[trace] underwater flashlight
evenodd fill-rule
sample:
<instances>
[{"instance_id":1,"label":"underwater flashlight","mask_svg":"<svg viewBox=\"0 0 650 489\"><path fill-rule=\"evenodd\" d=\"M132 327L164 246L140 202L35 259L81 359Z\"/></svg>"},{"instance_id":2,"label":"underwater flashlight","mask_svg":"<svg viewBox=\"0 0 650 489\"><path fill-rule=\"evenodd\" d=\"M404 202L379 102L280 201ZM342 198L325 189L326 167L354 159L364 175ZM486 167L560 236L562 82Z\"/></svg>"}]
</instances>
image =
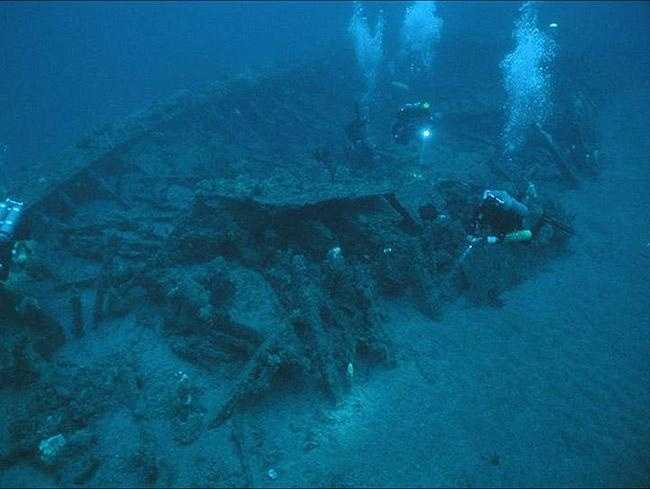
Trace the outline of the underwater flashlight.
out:
<instances>
[{"instance_id":1,"label":"underwater flashlight","mask_svg":"<svg viewBox=\"0 0 650 489\"><path fill-rule=\"evenodd\" d=\"M426 128L422 130L421 135L423 139L426 139L430 137L431 135L432 134L430 129L428 128Z\"/></svg>"}]
</instances>

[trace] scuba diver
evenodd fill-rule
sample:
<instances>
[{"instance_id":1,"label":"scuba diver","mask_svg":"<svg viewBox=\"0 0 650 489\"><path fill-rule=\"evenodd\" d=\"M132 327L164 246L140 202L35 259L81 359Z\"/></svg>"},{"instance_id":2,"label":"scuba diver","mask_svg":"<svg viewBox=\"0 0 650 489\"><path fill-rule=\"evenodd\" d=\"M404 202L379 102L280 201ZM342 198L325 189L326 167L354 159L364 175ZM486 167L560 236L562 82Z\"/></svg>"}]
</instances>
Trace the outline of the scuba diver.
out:
<instances>
[{"instance_id":1,"label":"scuba diver","mask_svg":"<svg viewBox=\"0 0 650 489\"><path fill-rule=\"evenodd\" d=\"M375 156L373 148L368 139L368 120L366 116L362 114L361 106L355 102L354 119L348 125L345 130L347 141L346 151L350 162L358 166L367 166L375 163Z\"/></svg>"},{"instance_id":2,"label":"scuba diver","mask_svg":"<svg viewBox=\"0 0 650 489\"><path fill-rule=\"evenodd\" d=\"M16 231L21 221L23 210L23 203L12 200L8 198L4 202L0 202L0 282L6 280L9 274L12 258L12 254L16 237Z\"/></svg>"},{"instance_id":3,"label":"scuba diver","mask_svg":"<svg viewBox=\"0 0 650 489\"><path fill-rule=\"evenodd\" d=\"M467 236L468 246L461 256L459 262L463 261L476 244L480 243L491 244L502 242L531 241L533 235L533 230L537 228L536 224L539 216L536 212L532 212L527 205L511 196L506 190L485 190L475 212L472 228L472 234ZM534 195L534 187L531 183L528 189L524 200L529 201Z\"/></svg>"},{"instance_id":4,"label":"scuba diver","mask_svg":"<svg viewBox=\"0 0 650 489\"><path fill-rule=\"evenodd\" d=\"M487 235L498 240L503 240L508 234L522 230L526 227L525 219L529 216L529 210L527 206L510 195L507 191L501 190L485 190L482 196L480 203L476 209L473 230L474 234L486 236Z\"/></svg>"},{"instance_id":5,"label":"scuba diver","mask_svg":"<svg viewBox=\"0 0 650 489\"><path fill-rule=\"evenodd\" d=\"M354 119L350 122L346 128L346 136L350 145L356 145L360 144L367 139L367 131L368 121L366 117L362 115L359 103L355 103L354 110Z\"/></svg>"},{"instance_id":6,"label":"scuba diver","mask_svg":"<svg viewBox=\"0 0 650 489\"><path fill-rule=\"evenodd\" d=\"M417 102L403 105L399 110L392 128L392 133L393 139L396 143L404 145L408 144L415 135L426 139L432 134L432 126L433 116L429 102Z\"/></svg>"}]
</instances>

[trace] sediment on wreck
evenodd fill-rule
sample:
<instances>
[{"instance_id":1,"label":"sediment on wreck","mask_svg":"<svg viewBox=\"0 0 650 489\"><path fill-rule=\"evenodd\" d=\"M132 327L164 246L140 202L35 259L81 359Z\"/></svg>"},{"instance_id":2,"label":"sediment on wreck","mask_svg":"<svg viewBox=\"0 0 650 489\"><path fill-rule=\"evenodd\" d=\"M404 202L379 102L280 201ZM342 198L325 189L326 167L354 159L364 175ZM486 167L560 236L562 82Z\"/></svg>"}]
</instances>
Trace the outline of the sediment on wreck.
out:
<instances>
[{"instance_id":1,"label":"sediment on wreck","mask_svg":"<svg viewBox=\"0 0 650 489\"><path fill-rule=\"evenodd\" d=\"M347 121L353 101L332 69L325 64L254 79L232 79L197 93L186 92L114 126L93 133L63 155L25 196L34 249L30 260L1 292L13 319L29 327L3 350L3 371L21 371L2 386L23 389L34 387L53 395L40 397L12 425L12 461L32 457L41 437L82 432L118 401L132 409L139 423L146 417L136 405L146 382L124 352L87 370L77 366L57 373L81 378L80 384L58 386L56 376L43 376L43 367L66 342L87 341L99 330L110 331L122 319L145 324L163 337L176 356L223 381L224 399L207 411L181 387L170 381L173 424L182 427L174 441L191 444L205 428L214 429L233 419L233 437L239 437L238 415L264 396L272 396L279 384L298 381L333 405L347 397L351 373L363 366L371 372L394 366L399 355L381 313L385 301L401 300L435 320L444 320L444 307L462 295L479 304L499 305L502 292L535 274L546 261L565 251L571 232L570 219L544 189L583 180L591 172L590 160L573 158L572 134L543 129L513 170L502 163L495 131L483 131L499 110L483 97L439 95L442 108L441 140L430 168L417 163L417 154L393 147L378 147L378 168L352 170L342 156L342 130L331 121ZM476 205L487 185L521 194L530 180L541 181L539 205L553 229L546 241L475 250L461 264ZM146 432L138 458L145 484L156 482L160 468ZM589 100L582 100L571 113L576 121L584 119L580 149L598 150L588 127L595 109ZM473 169L470 175L447 177L435 167L439 163L451 168L462 163ZM79 481L90 479L98 461L88 458L76 473ZM330 159L313 160L312 148L331 147ZM70 394L80 385L84 395L77 401ZM56 424L44 423L51 414Z\"/></svg>"}]
</instances>

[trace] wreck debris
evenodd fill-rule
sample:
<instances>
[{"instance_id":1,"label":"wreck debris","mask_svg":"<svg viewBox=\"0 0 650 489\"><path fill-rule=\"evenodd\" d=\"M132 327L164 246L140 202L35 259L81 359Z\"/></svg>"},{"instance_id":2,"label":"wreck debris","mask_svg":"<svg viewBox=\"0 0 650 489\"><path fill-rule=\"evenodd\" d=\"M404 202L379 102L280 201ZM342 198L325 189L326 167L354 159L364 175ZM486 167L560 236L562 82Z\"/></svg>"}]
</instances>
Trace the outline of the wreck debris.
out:
<instances>
[{"instance_id":1,"label":"wreck debris","mask_svg":"<svg viewBox=\"0 0 650 489\"><path fill-rule=\"evenodd\" d=\"M72 311L73 323L73 332L77 338L81 338L84 334L84 324L83 317L82 300L80 295L78 291L74 290L72 295L70 299L70 303Z\"/></svg>"},{"instance_id":2,"label":"wreck debris","mask_svg":"<svg viewBox=\"0 0 650 489\"><path fill-rule=\"evenodd\" d=\"M542 138L546 145L551 151L553 156L553 160L557 165L562 176L568 183L574 186L577 184L578 180L565 158L562 151L554 140L552 136L539 125L541 124L535 124L535 127Z\"/></svg>"},{"instance_id":3,"label":"wreck debris","mask_svg":"<svg viewBox=\"0 0 650 489\"><path fill-rule=\"evenodd\" d=\"M37 366L29 357L32 346L48 357L66 339L47 304L61 300L71 308L73 333L78 337L91 334L88 324L98 325L116 315L135 312L136 317L154 317L149 324L159 328L174 353L198 367L221 373L239 371L216 410L205 411L198 398L199 390L182 374L168 397L174 440L183 445L194 443L204 429L215 429L232 419L231 434L247 486L256 483L256 469L246 460L250 447L242 414L256 399L271 394L281 382L301 378L309 387L317 386L332 404L344 400L353 382L358 385L369 366L395 366L395 346L380 314L382 301L395 297L410 301L429 317L438 317L446 304L463 294L498 304L498 294L513 283L513 269L533 270L570 228L561 214L549 212L544 247L527 250L523 247L473 255L472 267L453 268L468 227L476 186L441 181L438 175L418 169L419 192L405 193L398 172L349 172L326 148L335 147L336 130L324 126L310 97L293 106L293 95L276 95L270 82L263 86L244 83L234 87L215 87L199 97L187 94L115 128L106 128L81 143L60 166L66 170L29 196L31 218L45 246L57 250L57 274L42 275L40 300L16 301L18 316L36 329L51 330L51 335L36 346L20 343L12 350L14 365L30 382L40 378ZM85 426L116 401L128 405L146 384L131 371L103 365L88 372L77 399L75 385L53 398L55 407L64 411L68 429ZM36 438L40 426L16 426L16 459L32 457L39 441L75 433L57 426ZM137 461L145 485L159 484L164 464L155 455L153 438L145 434ZM579 178L565 149L565 141L538 127L543 149L553 156L565 179ZM517 186L526 180L503 166L496 155L498 146L489 137L472 133L465 137L490 148L480 156L492 154L489 164L498 177ZM75 484L91 480L102 461L89 457L74 479ZM411 165L412 157L377 149L386 167ZM274 94L265 101L265 110L277 112L282 120L277 124L250 101L263 89ZM346 113L350 102L343 97L327 102L327 111ZM494 118L488 108L470 117L456 116L470 124ZM270 314L244 317L240 311L259 308ZM480 289L488 272L495 277L490 290ZM262 472L273 480L278 474L267 463ZM303 130L298 137L292 129L297 121ZM115 392L125 392L124 399L113 399ZM316 148L311 155L303 155L305 148Z\"/></svg>"},{"instance_id":4,"label":"wreck debris","mask_svg":"<svg viewBox=\"0 0 650 489\"><path fill-rule=\"evenodd\" d=\"M341 380L333 354L332 339L327 333L321 318L321 311L324 306L321 293L317 283L313 283L309 278L311 274L307 267L305 257L296 254L293 258L291 274L292 280L292 289L295 294L294 300L296 305L291 322L297 335L301 340L312 364L320 377L322 387L328 399L335 403L340 402L343 394Z\"/></svg>"},{"instance_id":5,"label":"wreck debris","mask_svg":"<svg viewBox=\"0 0 650 489\"><path fill-rule=\"evenodd\" d=\"M38 447L39 457L47 466L53 464L56 458L66 444L66 440L64 434L58 434L40 442Z\"/></svg>"},{"instance_id":6,"label":"wreck debris","mask_svg":"<svg viewBox=\"0 0 650 489\"><path fill-rule=\"evenodd\" d=\"M215 429L233 415L236 409L246 402L268 390L275 374L279 371L282 365L293 362L292 355L282 346L287 342L288 330L283 330L266 339L247 363L235 383L233 388L208 424L208 429Z\"/></svg>"},{"instance_id":7,"label":"wreck debris","mask_svg":"<svg viewBox=\"0 0 650 489\"><path fill-rule=\"evenodd\" d=\"M250 447L247 446L247 438L246 429L244 425L245 421L243 415L237 415L233 417L231 425L230 439L234 446L236 456L239 461L244 483L243 485L247 487L253 487L253 474L249 463L249 459L248 455Z\"/></svg>"},{"instance_id":8,"label":"wreck debris","mask_svg":"<svg viewBox=\"0 0 650 489\"><path fill-rule=\"evenodd\" d=\"M200 390L190 379L186 373L179 370L176 374L177 381L172 395L171 406L171 421L174 428L174 440L183 445L188 445L195 441L202 434L204 427L204 419L205 411L198 401Z\"/></svg>"}]
</instances>

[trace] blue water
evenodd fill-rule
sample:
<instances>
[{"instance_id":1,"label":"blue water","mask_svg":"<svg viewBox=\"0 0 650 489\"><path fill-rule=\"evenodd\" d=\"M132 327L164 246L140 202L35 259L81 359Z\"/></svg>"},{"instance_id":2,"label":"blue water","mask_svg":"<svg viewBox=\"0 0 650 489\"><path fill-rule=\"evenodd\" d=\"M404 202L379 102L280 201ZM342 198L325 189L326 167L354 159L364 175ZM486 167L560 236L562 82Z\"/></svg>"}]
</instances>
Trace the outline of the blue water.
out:
<instances>
[{"instance_id":1,"label":"blue water","mask_svg":"<svg viewBox=\"0 0 650 489\"><path fill-rule=\"evenodd\" d=\"M650 482L650 7L646 2L536 2L523 9L519 2L438 2L420 5L404 23L409 2L271 2L3 2L0 7L0 196L26 200L39 223L31 244L58 276L32 281L18 264L4 287L37 301L64 325L65 339L47 359L28 349L38 365L36 378L22 383L0 382L0 487L195 486L332 487L477 486L648 487ZM595 131L600 151L600 171L568 189L539 169L536 185L571 215L575 231L566 250L503 291L498 305L477 304L460 293L434 320L407 301L386 299L379 312L397 359L391 369L358 364L344 398L332 407L309 381L277 386L260 399L244 403L236 418L213 430L205 422L221 404L252 353L234 359L218 355L193 362L206 346L200 342L182 355L167 330L165 285L139 289L130 310L75 338L71 325L68 282L76 281L83 307L91 307L103 259L65 255L72 241L92 255L94 241L64 240L61 223L108 228L117 220L147 227L152 242L188 217L199 180L224 174L247 189L242 167L269 183L290 174L331 185L309 156L318 140L334 145L344 139L354 100L370 115L372 143L398 166L382 170L382 184L398 186L395 174L410 175L413 188L448 178L489 186L497 180L471 146L489 138L509 169L516 165L532 124L550 125L559 103L555 90L560 76L581 80L598 94ZM41 191L69 170L85 137L108 124L117 125L183 89L194 94L220 83L251 84L266 74L314 64L322 70L313 82L311 68L299 69L274 88L296 107L277 106L274 91L254 92L255 102L234 98L197 116L175 133L183 135L165 147L158 134L134 144L120 161L171 178L199 160L192 182L141 191L165 202L158 217L141 214L105 207L105 201L82 198L83 212L66 222ZM434 129L432 140L401 150L389 140L390 121L399 104L422 99L438 100L441 121L457 108L464 114L497 104L497 114L472 127L475 139L446 139L448 131ZM244 256L230 272L237 276L236 317L264 336L282 327L281 307L260 273L250 271ZM0 342L11 345L32 330L0 303ZM62 432L70 448L52 463L44 462L40 442ZM1 376L10 379L23 373L9 346L1 350ZM204 130L198 119L218 114L235 121L223 131ZM175 279L198 276L208 264L178 262ZM56 423L59 414L95 405L87 420ZM187 419L182 416L185 382L200 406ZM122 171L127 193L132 167L117 165L106 173L110 186ZM336 170L339 185L358 176L351 167ZM65 408L52 401L54 390L71 405ZM279 193L296 197L300 191L292 187Z\"/></svg>"}]
</instances>

